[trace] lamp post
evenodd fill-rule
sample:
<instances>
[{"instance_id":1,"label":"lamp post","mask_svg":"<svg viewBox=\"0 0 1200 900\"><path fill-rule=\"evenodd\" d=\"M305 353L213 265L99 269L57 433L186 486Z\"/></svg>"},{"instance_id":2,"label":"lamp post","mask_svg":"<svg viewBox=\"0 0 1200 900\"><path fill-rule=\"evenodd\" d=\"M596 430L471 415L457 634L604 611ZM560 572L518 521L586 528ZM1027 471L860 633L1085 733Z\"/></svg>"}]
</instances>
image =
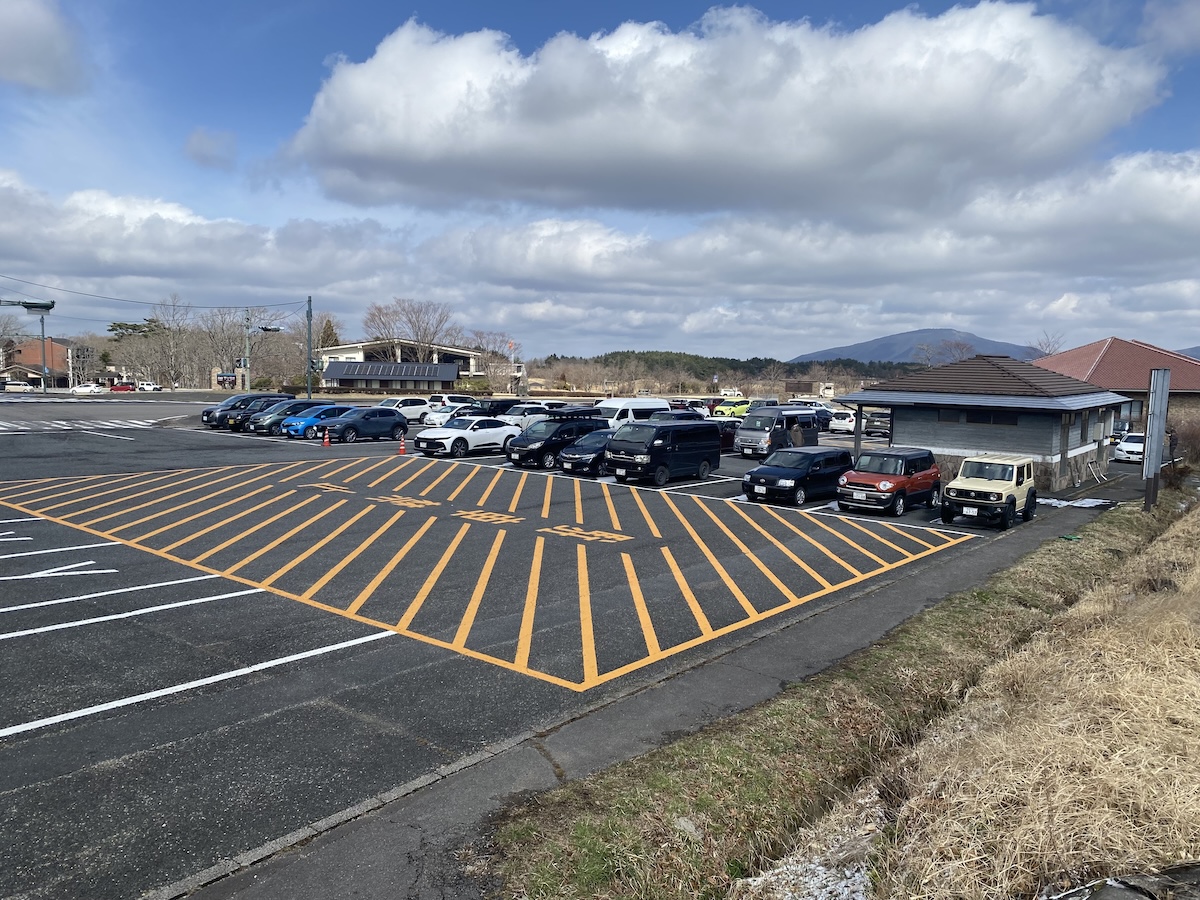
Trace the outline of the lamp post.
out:
<instances>
[{"instance_id":1,"label":"lamp post","mask_svg":"<svg viewBox=\"0 0 1200 900\"><path fill-rule=\"evenodd\" d=\"M0 299L0 306L21 306L29 312L38 312L41 325L41 386L43 395L47 393L46 381L48 373L45 344L45 332L44 323L45 313L51 311L55 306L55 301L39 301L35 300L13 301Z\"/></svg>"}]
</instances>

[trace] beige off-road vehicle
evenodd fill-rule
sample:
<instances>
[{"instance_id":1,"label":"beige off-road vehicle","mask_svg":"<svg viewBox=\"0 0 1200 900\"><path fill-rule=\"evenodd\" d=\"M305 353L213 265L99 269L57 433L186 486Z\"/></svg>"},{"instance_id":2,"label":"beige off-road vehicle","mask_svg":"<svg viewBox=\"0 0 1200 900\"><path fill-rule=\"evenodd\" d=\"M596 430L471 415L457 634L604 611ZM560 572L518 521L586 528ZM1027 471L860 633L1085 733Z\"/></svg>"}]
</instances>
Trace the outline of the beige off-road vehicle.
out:
<instances>
[{"instance_id":1,"label":"beige off-road vehicle","mask_svg":"<svg viewBox=\"0 0 1200 900\"><path fill-rule=\"evenodd\" d=\"M1035 461L1029 456L1001 454L984 454L964 459L957 475L944 489L941 508L941 518L944 523L951 523L957 515L984 521L989 524L998 524L1001 530L1010 528L1014 523L1018 509L1023 520L1028 521L1035 516L1037 500L1033 474Z\"/></svg>"}]
</instances>

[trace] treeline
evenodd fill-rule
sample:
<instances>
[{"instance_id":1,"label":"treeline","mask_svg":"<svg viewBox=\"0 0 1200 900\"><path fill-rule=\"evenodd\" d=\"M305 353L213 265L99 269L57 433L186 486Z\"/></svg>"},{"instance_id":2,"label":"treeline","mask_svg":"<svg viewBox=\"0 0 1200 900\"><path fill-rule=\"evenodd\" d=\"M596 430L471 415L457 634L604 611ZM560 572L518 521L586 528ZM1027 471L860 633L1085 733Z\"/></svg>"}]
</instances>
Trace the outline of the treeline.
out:
<instances>
[{"instance_id":1,"label":"treeline","mask_svg":"<svg viewBox=\"0 0 1200 900\"><path fill-rule=\"evenodd\" d=\"M695 380L708 380L714 375L730 377L734 379L757 379L765 377L810 378L820 380L830 377L850 377L875 381L898 377L921 368L921 364L878 361L865 362L849 358L793 363L770 358L753 357L745 360L723 357L711 357L672 351L641 351L626 350L611 352L592 357L582 357L552 354L543 359L529 362L532 368L550 369L579 366L593 366L616 372L636 369L651 375L669 373L677 378L681 374Z\"/></svg>"}]
</instances>

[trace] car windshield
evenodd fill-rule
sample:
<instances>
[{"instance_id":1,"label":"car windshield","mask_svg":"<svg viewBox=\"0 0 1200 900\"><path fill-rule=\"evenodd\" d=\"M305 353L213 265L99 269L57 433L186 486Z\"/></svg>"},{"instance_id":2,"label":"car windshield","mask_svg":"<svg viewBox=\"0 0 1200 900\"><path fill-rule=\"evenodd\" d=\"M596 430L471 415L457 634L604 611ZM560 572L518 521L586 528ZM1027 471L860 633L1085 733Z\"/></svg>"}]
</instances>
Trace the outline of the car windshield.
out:
<instances>
[{"instance_id":1,"label":"car windshield","mask_svg":"<svg viewBox=\"0 0 1200 900\"><path fill-rule=\"evenodd\" d=\"M590 433L579 439L573 446L586 449L593 449L603 447L613 435L607 431L600 431Z\"/></svg>"},{"instance_id":2,"label":"car windshield","mask_svg":"<svg viewBox=\"0 0 1200 900\"><path fill-rule=\"evenodd\" d=\"M877 454L862 454L854 466L855 471L867 473L899 475L903 470L903 463L899 457Z\"/></svg>"},{"instance_id":3,"label":"car windshield","mask_svg":"<svg viewBox=\"0 0 1200 900\"><path fill-rule=\"evenodd\" d=\"M473 423L473 420L465 417L460 417L451 419L445 423L444 428L459 430L468 430Z\"/></svg>"},{"instance_id":4,"label":"car windshield","mask_svg":"<svg viewBox=\"0 0 1200 900\"><path fill-rule=\"evenodd\" d=\"M509 415L519 417L531 414L542 413L546 412L545 407L535 406L530 406L519 405L512 407L509 411Z\"/></svg>"},{"instance_id":5,"label":"car windshield","mask_svg":"<svg viewBox=\"0 0 1200 900\"><path fill-rule=\"evenodd\" d=\"M744 405L744 400L725 400L718 404L719 407L726 407L730 408L737 407Z\"/></svg>"},{"instance_id":6,"label":"car windshield","mask_svg":"<svg viewBox=\"0 0 1200 900\"><path fill-rule=\"evenodd\" d=\"M808 455L789 450L777 450L765 458L764 465L801 470L808 470L810 459Z\"/></svg>"},{"instance_id":7,"label":"car windshield","mask_svg":"<svg viewBox=\"0 0 1200 900\"><path fill-rule=\"evenodd\" d=\"M1131 444L1144 444L1145 438L1144 434L1128 434L1123 438L1122 443Z\"/></svg>"},{"instance_id":8,"label":"car windshield","mask_svg":"<svg viewBox=\"0 0 1200 900\"><path fill-rule=\"evenodd\" d=\"M526 436L543 439L552 436L559 424L548 420L542 420L532 424L525 432Z\"/></svg>"},{"instance_id":9,"label":"car windshield","mask_svg":"<svg viewBox=\"0 0 1200 900\"><path fill-rule=\"evenodd\" d=\"M1014 469L1012 465L981 461L969 461L964 462L960 475L964 478L972 478L1010 482L1013 478Z\"/></svg>"},{"instance_id":10,"label":"car windshield","mask_svg":"<svg viewBox=\"0 0 1200 900\"><path fill-rule=\"evenodd\" d=\"M613 440L645 445L652 439L657 432L653 426L638 424L627 424L622 426L612 435Z\"/></svg>"},{"instance_id":11,"label":"car windshield","mask_svg":"<svg viewBox=\"0 0 1200 900\"><path fill-rule=\"evenodd\" d=\"M741 422L741 427L749 431L768 431L772 429L777 417L765 415L749 415Z\"/></svg>"},{"instance_id":12,"label":"car windshield","mask_svg":"<svg viewBox=\"0 0 1200 900\"><path fill-rule=\"evenodd\" d=\"M436 411L439 413L448 414L452 413L459 408L457 405L446 405L439 407Z\"/></svg>"}]
</instances>

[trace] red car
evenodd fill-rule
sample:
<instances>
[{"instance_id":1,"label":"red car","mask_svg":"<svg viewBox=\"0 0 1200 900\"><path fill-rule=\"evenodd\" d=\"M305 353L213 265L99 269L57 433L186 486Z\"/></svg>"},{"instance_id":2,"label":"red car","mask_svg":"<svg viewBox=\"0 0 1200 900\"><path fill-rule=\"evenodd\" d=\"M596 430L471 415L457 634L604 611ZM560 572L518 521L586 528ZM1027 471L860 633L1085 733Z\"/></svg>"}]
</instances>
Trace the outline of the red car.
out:
<instances>
[{"instance_id":1,"label":"red car","mask_svg":"<svg viewBox=\"0 0 1200 900\"><path fill-rule=\"evenodd\" d=\"M114 392L123 391L135 391L135 385L130 382L119 382L112 385L109 390Z\"/></svg>"}]
</instances>

